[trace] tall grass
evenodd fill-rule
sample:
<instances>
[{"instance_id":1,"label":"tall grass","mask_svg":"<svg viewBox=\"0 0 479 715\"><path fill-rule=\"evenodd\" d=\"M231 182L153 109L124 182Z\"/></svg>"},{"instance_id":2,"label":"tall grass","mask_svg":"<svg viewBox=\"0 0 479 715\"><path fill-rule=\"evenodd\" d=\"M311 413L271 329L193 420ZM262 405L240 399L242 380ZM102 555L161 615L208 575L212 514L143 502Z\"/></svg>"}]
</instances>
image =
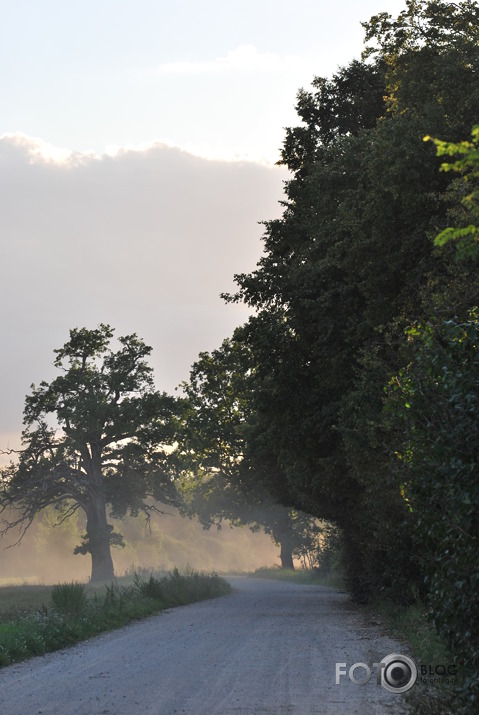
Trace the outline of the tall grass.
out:
<instances>
[{"instance_id":1,"label":"tall grass","mask_svg":"<svg viewBox=\"0 0 479 715\"><path fill-rule=\"evenodd\" d=\"M438 665L452 665L454 661L453 657L439 636L431 620L428 616L426 607L419 601L408 606L400 607L388 600L379 599L365 607L366 611L380 616L381 620L397 639L406 641L415 663L419 666L424 665L434 667ZM414 688L410 693L409 698L411 715L453 715L460 710L454 683L421 683L419 678ZM462 675L458 672L458 683Z\"/></svg>"},{"instance_id":2,"label":"tall grass","mask_svg":"<svg viewBox=\"0 0 479 715\"><path fill-rule=\"evenodd\" d=\"M188 568L182 575L176 568L170 573L158 580L151 575L148 581L136 579L135 586L140 594L146 597L155 599L167 606L181 605L210 598L212 589L216 595L224 595L231 590L229 584L223 579L215 574L206 575Z\"/></svg>"},{"instance_id":3,"label":"tall grass","mask_svg":"<svg viewBox=\"0 0 479 715\"><path fill-rule=\"evenodd\" d=\"M54 586L51 593L51 601L57 613L65 615L79 616L85 611L87 602L87 597L84 584L76 582L65 583Z\"/></svg>"},{"instance_id":4,"label":"tall grass","mask_svg":"<svg viewBox=\"0 0 479 715\"><path fill-rule=\"evenodd\" d=\"M136 619L173 607L226 594L232 589L225 580L216 575L203 574L190 570L182 574L176 569L170 574L158 578L151 574L148 578L136 574L127 584L112 583L103 587L102 591L96 589L89 595L85 585L77 583L59 584L51 589L51 595L47 605L42 601L41 607L17 613L12 619L10 612L0 612L0 667L62 648L102 632L120 627ZM22 590L32 587L24 586Z\"/></svg>"}]
</instances>

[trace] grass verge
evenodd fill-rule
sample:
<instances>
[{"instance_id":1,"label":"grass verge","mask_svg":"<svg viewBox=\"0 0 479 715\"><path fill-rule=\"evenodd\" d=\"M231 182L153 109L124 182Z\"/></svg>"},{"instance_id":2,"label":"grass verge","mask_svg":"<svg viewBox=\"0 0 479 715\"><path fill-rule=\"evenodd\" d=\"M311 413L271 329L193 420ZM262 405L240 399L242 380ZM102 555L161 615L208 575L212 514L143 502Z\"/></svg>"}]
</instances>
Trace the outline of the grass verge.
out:
<instances>
[{"instance_id":1,"label":"grass verge","mask_svg":"<svg viewBox=\"0 0 479 715\"><path fill-rule=\"evenodd\" d=\"M60 649L103 632L121 627L134 620L160 612L165 609L227 594L231 589L230 585L219 576L203 574L191 570L181 573L176 569L169 574L158 578L151 574L149 578L137 575L127 584L115 583L104 586L102 590L92 589L88 594L88 587L79 583L62 584L52 587L37 587L31 586L9 587L9 594L3 594L0 588L0 667ZM31 589L40 589L26 597L17 599L17 606L20 601L22 607L13 609L12 596L24 594Z\"/></svg>"},{"instance_id":2,"label":"grass verge","mask_svg":"<svg viewBox=\"0 0 479 715\"><path fill-rule=\"evenodd\" d=\"M344 588L344 581L340 572L333 572L321 573L321 570L295 569L284 569L278 566L272 567L262 567L255 570L250 576L256 578L266 578L286 581L303 584L316 584L340 589Z\"/></svg>"},{"instance_id":3,"label":"grass verge","mask_svg":"<svg viewBox=\"0 0 479 715\"><path fill-rule=\"evenodd\" d=\"M414 687L408 695L412 715L453 715L459 711L460 706L455 690L462 673L457 674L456 682L449 675L435 677L435 670L439 665L439 672L442 673L440 666L453 666L454 660L444 643L439 637L433 624L428 617L426 607L420 603L403 607L386 600L378 600L364 609L379 616L381 620L394 638L407 644L407 648L418 668L418 678ZM423 665L425 669L425 676L420 672Z\"/></svg>"}]
</instances>

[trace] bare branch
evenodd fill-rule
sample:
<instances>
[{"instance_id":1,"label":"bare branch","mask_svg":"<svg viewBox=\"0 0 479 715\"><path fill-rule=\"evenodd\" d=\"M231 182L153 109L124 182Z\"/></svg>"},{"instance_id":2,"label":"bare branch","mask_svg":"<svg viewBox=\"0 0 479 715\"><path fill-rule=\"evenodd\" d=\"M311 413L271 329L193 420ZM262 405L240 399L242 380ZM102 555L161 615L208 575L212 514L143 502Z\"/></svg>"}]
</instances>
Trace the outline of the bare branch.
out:
<instances>
[{"instance_id":1,"label":"bare branch","mask_svg":"<svg viewBox=\"0 0 479 715\"><path fill-rule=\"evenodd\" d=\"M82 506L78 503L74 503L76 504L71 505L67 511L60 518L55 525L56 526L62 525L65 521L76 513L81 507Z\"/></svg>"}]
</instances>

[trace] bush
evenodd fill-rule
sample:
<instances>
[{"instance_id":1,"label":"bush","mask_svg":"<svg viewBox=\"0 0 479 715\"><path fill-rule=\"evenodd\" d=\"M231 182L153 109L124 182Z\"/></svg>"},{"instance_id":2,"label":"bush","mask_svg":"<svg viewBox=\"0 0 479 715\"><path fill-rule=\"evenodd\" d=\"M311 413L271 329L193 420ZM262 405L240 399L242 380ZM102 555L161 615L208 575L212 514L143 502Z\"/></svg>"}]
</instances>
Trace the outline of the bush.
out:
<instances>
[{"instance_id":1,"label":"bush","mask_svg":"<svg viewBox=\"0 0 479 715\"><path fill-rule=\"evenodd\" d=\"M476 606L479 587L479 443L477 437L479 417L479 328L477 315L472 312L467 322L446 321L436 328L429 326L415 331L417 349L410 366L401 372L390 395L390 404L404 427L403 443L398 451L404 496L414 517L416 541L426 562L426 582L431 614L440 635L444 639L463 675L462 696L466 712L477 712L479 697L479 611Z\"/></svg>"}]
</instances>

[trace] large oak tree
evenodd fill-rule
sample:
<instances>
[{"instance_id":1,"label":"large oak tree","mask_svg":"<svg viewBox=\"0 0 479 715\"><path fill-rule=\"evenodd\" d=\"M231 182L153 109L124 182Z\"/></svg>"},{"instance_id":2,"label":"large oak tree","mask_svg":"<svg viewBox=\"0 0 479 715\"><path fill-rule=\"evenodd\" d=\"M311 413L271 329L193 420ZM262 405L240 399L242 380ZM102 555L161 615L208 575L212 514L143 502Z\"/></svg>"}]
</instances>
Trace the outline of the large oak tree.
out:
<instances>
[{"instance_id":1,"label":"large oak tree","mask_svg":"<svg viewBox=\"0 0 479 715\"><path fill-rule=\"evenodd\" d=\"M147 515L158 498L165 503L176 501L174 482L165 445L174 441L173 417L177 400L154 389L152 370L146 360L152 349L134 334L119 337L117 350L110 348L114 329L102 323L97 329L72 329L68 343L56 351L54 364L61 373L49 383L43 381L26 397L22 446L17 460L1 471L0 506L4 516L2 534L18 526L21 538L37 514L49 504L58 507L60 520L67 518L80 509L86 514L86 533L76 553L91 554L92 564L91 581L107 580L113 577L114 571L110 548L112 544L122 545L122 538L108 521L108 515L119 516L129 512L136 516L142 509Z\"/></svg>"}]
</instances>

